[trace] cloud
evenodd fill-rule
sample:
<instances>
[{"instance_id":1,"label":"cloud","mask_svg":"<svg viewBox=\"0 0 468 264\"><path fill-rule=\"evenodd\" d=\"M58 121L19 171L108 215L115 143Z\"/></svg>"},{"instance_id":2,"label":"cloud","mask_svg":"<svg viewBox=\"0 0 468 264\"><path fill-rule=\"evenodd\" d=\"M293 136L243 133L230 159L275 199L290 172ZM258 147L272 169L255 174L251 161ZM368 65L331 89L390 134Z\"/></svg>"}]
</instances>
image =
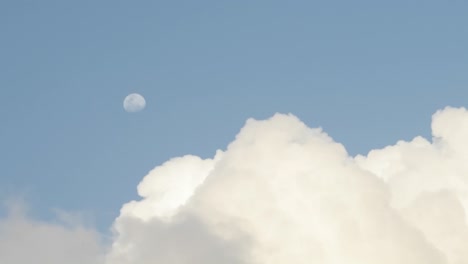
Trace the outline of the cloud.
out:
<instances>
[{"instance_id":1,"label":"cloud","mask_svg":"<svg viewBox=\"0 0 468 264\"><path fill-rule=\"evenodd\" d=\"M238 264L243 263L242 257L242 245L244 241L228 241L222 240L211 232L201 221L195 217L187 215L182 217L178 217L169 223L156 218L148 221L144 221L140 219L132 217L127 217L119 219L119 224L124 227L119 235L118 239L113 245L112 251L107 257L106 263L119 264L124 264L137 263L141 264L164 263L178 264L199 263L208 263Z\"/></svg>"},{"instance_id":2,"label":"cloud","mask_svg":"<svg viewBox=\"0 0 468 264\"><path fill-rule=\"evenodd\" d=\"M67 223L48 223L31 219L26 214L25 209L18 204L15 204L10 207L7 218L0 219L0 263L19 264L28 264L32 263L43 264L61 264L65 263L72 264L98 264L103 262L103 250L99 234L92 230L79 225L74 224L71 226Z\"/></svg>"},{"instance_id":3,"label":"cloud","mask_svg":"<svg viewBox=\"0 0 468 264\"><path fill-rule=\"evenodd\" d=\"M214 158L205 160L192 156L178 158L160 166L147 175L138 188L144 199L123 206L122 213L115 223L116 236L111 255L115 256L127 245L134 245L133 238L135 231L125 222L132 219L141 221L140 228L151 230L151 218L178 229L169 216L175 217L189 214L211 234L209 242L212 253L218 252L215 245L230 243L238 246L230 247L239 258L237 263L361 263L468 263L464 247L468 238L465 215L466 173L467 167L463 161L466 157L468 113L465 109L446 108L433 116L434 142L418 137L410 142L401 142L383 149L371 151L368 156L349 157L344 147L318 128L309 128L293 115L278 114L267 120L249 120L225 151L218 151ZM165 247L165 252L186 252L178 247ZM199 262L189 261L179 263L217 263L201 258ZM132 254L139 256L139 246L132 248ZM174 200L169 211L165 205ZM188 239L193 232L186 232Z\"/></svg>"},{"instance_id":4,"label":"cloud","mask_svg":"<svg viewBox=\"0 0 468 264\"><path fill-rule=\"evenodd\" d=\"M218 150L212 159L204 159L191 155L175 158L157 167L144 177L137 189L142 199L124 204L112 227L113 233L112 243L106 250L104 264L164 263L173 264L209 264L213 263L252 264L316 263L331 264L415 264L468 264L468 229L466 215L468 207L468 110L448 107L434 114L432 123L433 139L415 138L409 142L401 141L392 146L370 151L368 155L350 156L343 145L336 142L320 128L309 128L295 116L278 114L266 120L248 120L235 139L225 150ZM28 226L43 226L58 234L51 239L44 239L45 235L34 228L24 236L49 242L48 248L66 247L67 243L56 245L54 241L61 240L87 247L74 247L69 257L75 260L85 256L97 256L103 250L93 232L78 228L67 229L50 224L42 223ZM22 226L14 228L13 215L2 222L2 226L13 226L8 230L30 230ZM18 236L2 231L0 241L16 240ZM33 244L24 245L17 241L17 247L34 255ZM12 264L27 262L15 261L16 255L7 260ZM95 258L79 263L94 263ZM21 217L26 224L31 221ZM32 261L36 263L57 263Z\"/></svg>"},{"instance_id":5,"label":"cloud","mask_svg":"<svg viewBox=\"0 0 468 264\"><path fill-rule=\"evenodd\" d=\"M468 229L466 215L468 211L468 165L466 161L468 157L468 111L464 108L456 108L448 107L443 110L438 111L433 115L432 128L433 138L432 142L418 136L410 142L399 141L396 145L387 147L383 149L371 151L367 157L360 156L356 157L356 161L359 165L385 181L392 195L390 200L393 207L399 210L404 218L423 233L428 241L435 247L445 254L450 263L468 263L468 252L464 247L468 242Z\"/></svg>"}]
</instances>

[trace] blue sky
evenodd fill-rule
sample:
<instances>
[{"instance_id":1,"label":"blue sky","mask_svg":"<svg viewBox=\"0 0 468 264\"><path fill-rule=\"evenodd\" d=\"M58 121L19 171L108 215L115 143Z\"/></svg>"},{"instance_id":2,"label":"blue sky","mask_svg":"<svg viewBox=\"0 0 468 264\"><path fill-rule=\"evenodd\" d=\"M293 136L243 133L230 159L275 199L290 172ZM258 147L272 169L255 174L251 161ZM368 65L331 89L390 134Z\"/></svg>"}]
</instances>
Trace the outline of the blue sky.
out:
<instances>
[{"instance_id":1,"label":"blue sky","mask_svg":"<svg viewBox=\"0 0 468 264\"><path fill-rule=\"evenodd\" d=\"M123 203L136 197L136 185L149 170L172 157L190 154L211 157L217 149L224 149L248 118L266 119L277 112L292 113L311 127L321 126L353 155L419 135L430 137L430 118L435 111L446 106L466 106L468 94L468 3L464 1L322 1L22 1L2 0L0 4L0 88L2 92L0 142L0 198L23 196L38 217L49 218L51 208L86 212L101 228L107 228ZM146 97L147 109L138 113L127 113L121 108L124 97L134 91Z\"/></svg>"}]
</instances>

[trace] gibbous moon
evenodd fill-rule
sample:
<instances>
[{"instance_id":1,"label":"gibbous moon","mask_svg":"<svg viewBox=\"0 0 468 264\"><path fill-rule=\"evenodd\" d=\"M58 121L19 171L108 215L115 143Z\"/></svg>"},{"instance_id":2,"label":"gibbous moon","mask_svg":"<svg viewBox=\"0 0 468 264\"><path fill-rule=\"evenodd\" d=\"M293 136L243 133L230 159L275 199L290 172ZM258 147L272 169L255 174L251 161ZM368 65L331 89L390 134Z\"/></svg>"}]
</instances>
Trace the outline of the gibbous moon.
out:
<instances>
[{"instance_id":1,"label":"gibbous moon","mask_svg":"<svg viewBox=\"0 0 468 264\"><path fill-rule=\"evenodd\" d=\"M136 93L132 93L125 97L125 98L123 102L123 106L126 112L138 112L144 109L146 105L146 103L145 98L141 95Z\"/></svg>"}]
</instances>

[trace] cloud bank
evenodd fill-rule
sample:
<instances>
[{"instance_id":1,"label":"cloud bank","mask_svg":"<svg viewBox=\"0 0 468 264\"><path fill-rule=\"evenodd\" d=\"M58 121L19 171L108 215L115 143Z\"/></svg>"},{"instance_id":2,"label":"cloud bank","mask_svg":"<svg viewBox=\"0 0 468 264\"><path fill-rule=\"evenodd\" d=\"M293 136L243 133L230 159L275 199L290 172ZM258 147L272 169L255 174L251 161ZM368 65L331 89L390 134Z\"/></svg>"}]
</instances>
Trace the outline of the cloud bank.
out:
<instances>
[{"instance_id":1,"label":"cloud bank","mask_svg":"<svg viewBox=\"0 0 468 264\"><path fill-rule=\"evenodd\" d=\"M452 108L448 107L434 114L432 124L433 139L428 140L418 136L409 142L401 141L392 146L370 151L368 155L351 157L343 145L336 142L320 128L309 128L293 115L277 114L267 120L249 120L225 150L218 150L213 158L207 159L189 155L172 159L150 171L139 184L138 192L142 199L124 204L112 227L114 238L104 253L89 230L64 230L60 227L44 224L56 237L44 241L51 249L55 248L54 240L71 240L69 250L66 243L58 245L73 253L65 263L72 263L86 255L90 260L77 263L98 263L91 261L97 260L104 264L142 264L157 263L180 264L242 263L251 264L317 263L330 264L464 264L468 263L468 223L466 216L468 204L468 112L465 108ZM24 230L24 241L40 237L41 226L35 228L16 228L11 216L0 223L0 263L22 264L26 262L17 255L9 255L8 261L2 258L1 246L18 238L16 230ZM27 245L22 247L31 256L38 256L39 252ZM32 261L41 264L59 263L51 261Z\"/></svg>"},{"instance_id":2,"label":"cloud bank","mask_svg":"<svg viewBox=\"0 0 468 264\"><path fill-rule=\"evenodd\" d=\"M79 224L68 221L67 216L62 217L64 221L50 223L34 220L27 216L25 208L16 204L10 206L8 215L5 219L0 219L0 263L11 264L29 264L33 263L42 264L61 264L65 263L70 264L100 264L104 261L103 249L100 236L96 231L86 228Z\"/></svg>"}]
</instances>

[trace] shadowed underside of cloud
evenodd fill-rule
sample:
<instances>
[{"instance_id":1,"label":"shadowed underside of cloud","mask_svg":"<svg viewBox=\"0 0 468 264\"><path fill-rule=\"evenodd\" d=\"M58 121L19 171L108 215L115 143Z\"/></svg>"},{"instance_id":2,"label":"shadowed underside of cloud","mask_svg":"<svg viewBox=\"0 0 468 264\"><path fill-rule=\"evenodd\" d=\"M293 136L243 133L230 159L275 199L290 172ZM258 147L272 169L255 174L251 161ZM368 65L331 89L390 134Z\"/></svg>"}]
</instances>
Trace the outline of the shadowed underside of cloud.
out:
<instances>
[{"instance_id":1,"label":"shadowed underside of cloud","mask_svg":"<svg viewBox=\"0 0 468 264\"><path fill-rule=\"evenodd\" d=\"M185 215L172 220L170 223L155 219L144 222L136 218L121 218L119 223L126 228L124 230L129 234L126 236L120 233L119 241L114 244L112 250L112 254L108 255L107 263L117 264L132 263L172 263L176 264L195 263L215 263L238 264L243 262L241 253L243 252L241 248L247 241L224 241L217 237L198 219L189 215Z\"/></svg>"},{"instance_id":2,"label":"shadowed underside of cloud","mask_svg":"<svg viewBox=\"0 0 468 264\"><path fill-rule=\"evenodd\" d=\"M104 264L162 263L175 264L245 263L252 264L316 263L333 264L415 264L459 264L468 263L468 228L465 214L468 206L468 111L463 108L446 108L433 115L432 129L434 138L431 142L419 136L409 142L402 141L393 146L371 151L367 156L350 157L343 146L335 141L319 128L309 128L293 115L277 114L267 120L248 120L235 139L224 151L218 151L212 159L203 159L190 155L173 159L157 167L144 177L137 188L142 200L125 203L113 225L114 237L105 254ZM11 216L0 223L0 263L28 263L18 255L10 254L8 259L2 259L2 245L16 245L31 256L43 256L30 244L18 242L18 230L24 229L22 240L42 241L51 249L68 246L56 240L70 241L70 259L61 263L92 263L103 252L91 230L69 229L50 224L41 224L60 235L47 239L38 224L24 218L18 222ZM60 263L34 258L34 263ZM16 225L23 222L29 224L29 229ZM78 262L87 256L91 261ZM94 245L88 248L75 245Z\"/></svg>"}]
</instances>

